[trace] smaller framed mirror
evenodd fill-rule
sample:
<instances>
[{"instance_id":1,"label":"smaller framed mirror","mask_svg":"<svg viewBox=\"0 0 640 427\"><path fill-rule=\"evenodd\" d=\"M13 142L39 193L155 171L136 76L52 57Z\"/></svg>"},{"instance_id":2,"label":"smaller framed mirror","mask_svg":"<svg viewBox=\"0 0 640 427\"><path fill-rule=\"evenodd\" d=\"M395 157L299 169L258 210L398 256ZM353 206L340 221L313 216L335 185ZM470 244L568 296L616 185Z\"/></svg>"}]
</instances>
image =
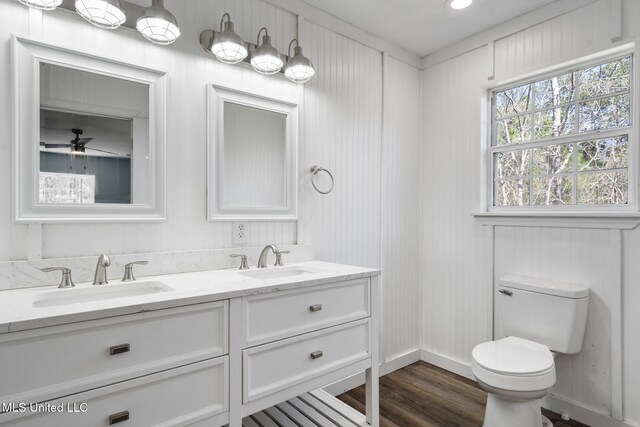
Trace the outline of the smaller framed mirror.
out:
<instances>
[{"instance_id":1,"label":"smaller framed mirror","mask_svg":"<svg viewBox=\"0 0 640 427\"><path fill-rule=\"evenodd\" d=\"M298 105L286 101L258 96L209 84L208 145L208 221L233 220L297 220L297 194L296 177L298 133Z\"/></svg>"},{"instance_id":2,"label":"smaller framed mirror","mask_svg":"<svg viewBox=\"0 0 640 427\"><path fill-rule=\"evenodd\" d=\"M165 73L158 71L134 66L18 37L13 39L15 128L14 186L15 190L15 219L19 222L79 222L160 221L165 219Z\"/></svg>"}]
</instances>

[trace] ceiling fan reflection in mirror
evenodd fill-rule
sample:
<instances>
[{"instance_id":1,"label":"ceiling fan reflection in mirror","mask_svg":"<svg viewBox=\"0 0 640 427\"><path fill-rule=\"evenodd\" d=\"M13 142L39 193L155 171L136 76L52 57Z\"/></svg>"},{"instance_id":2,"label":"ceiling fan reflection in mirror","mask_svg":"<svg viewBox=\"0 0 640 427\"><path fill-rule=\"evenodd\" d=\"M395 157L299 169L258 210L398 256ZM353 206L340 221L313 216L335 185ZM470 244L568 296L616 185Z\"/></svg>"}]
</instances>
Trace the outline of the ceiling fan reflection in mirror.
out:
<instances>
[{"instance_id":1,"label":"ceiling fan reflection in mirror","mask_svg":"<svg viewBox=\"0 0 640 427\"><path fill-rule=\"evenodd\" d=\"M46 149L55 148L64 148L69 147L71 154L82 154L86 153L86 150L91 150L96 152L100 152L116 156L126 157L130 157L130 154L122 154L110 151L86 146L89 142L94 141L94 138L79 138L83 133L83 129L69 129L74 135L75 133L75 138L71 140L68 144L48 144L43 141L40 142L40 146Z\"/></svg>"}]
</instances>

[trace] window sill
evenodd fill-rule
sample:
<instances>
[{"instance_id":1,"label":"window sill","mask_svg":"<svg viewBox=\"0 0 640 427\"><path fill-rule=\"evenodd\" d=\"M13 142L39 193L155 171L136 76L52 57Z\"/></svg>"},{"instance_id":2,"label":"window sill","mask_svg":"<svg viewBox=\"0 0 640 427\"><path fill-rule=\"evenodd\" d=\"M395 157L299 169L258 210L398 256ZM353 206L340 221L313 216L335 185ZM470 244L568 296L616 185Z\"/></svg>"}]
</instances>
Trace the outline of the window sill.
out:
<instances>
[{"instance_id":1,"label":"window sill","mask_svg":"<svg viewBox=\"0 0 640 427\"><path fill-rule=\"evenodd\" d=\"M640 223L640 212L495 212L479 211L472 214L476 221L482 225L493 226L546 227L604 229L617 229L630 230L636 228Z\"/></svg>"}]
</instances>

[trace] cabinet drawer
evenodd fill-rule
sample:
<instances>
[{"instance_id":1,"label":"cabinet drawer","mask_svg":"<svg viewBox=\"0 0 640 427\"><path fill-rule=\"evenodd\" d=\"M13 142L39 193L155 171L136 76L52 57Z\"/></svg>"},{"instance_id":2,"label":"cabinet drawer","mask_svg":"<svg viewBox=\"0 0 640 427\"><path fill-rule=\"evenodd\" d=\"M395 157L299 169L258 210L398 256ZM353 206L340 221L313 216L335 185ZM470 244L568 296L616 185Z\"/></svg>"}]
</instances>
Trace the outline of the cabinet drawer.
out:
<instances>
[{"instance_id":1,"label":"cabinet drawer","mask_svg":"<svg viewBox=\"0 0 640 427\"><path fill-rule=\"evenodd\" d=\"M368 279L359 279L335 284L250 296L243 299L243 316L246 326L243 338L244 347L250 347L351 321L368 317L370 312L370 291Z\"/></svg>"},{"instance_id":2,"label":"cabinet drawer","mask_svg":"<svg viewBox=\"0 0 640 427\"><path fill-rule=\"evenodd\" d=\"M243 399L245 403L278 391L370 357L370 319L364 319L279 341L243 350Z\"/></svg>"},{"instance_id":3,"label":"cabinet drawer","mask_svg":"<svg viewBox=\"0 0 640 427\"><path fill-rule=\"evenodd\" d=\"M228 386L228 356L225 356L104 387L41 404L40 408L60 407L63 412L41 412L31 413L28 407L24 413L19 412L0 414L0 424L14 427L101 427L110 426L110 416L114 426L181 426L204 419L209 419L228 410L228 400L226 393ZM217 425L223 425L228 419L222 419Z\"/></svg>"},{"instance_id":4,"label":"cabinet drawer","mask_svg":"<svg viewBox=\"0 0 640 427\"><path fill-rule=\"evenodd\" d=\"M65 325L2 335L0 339L0 402L39 402L97 387L222 355L227 353L228 301L222 301Z\"/></svg>"}]
</instances>

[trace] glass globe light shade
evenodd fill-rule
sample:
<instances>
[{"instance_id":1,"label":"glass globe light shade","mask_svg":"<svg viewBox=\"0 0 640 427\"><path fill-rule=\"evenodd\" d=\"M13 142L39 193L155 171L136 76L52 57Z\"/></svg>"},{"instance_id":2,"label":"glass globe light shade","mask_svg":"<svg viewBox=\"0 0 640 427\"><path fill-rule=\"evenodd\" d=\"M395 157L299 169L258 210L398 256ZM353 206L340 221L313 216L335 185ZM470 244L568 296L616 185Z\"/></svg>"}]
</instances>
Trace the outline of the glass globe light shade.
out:
<instances>
[{"instance_id":1,"label":"glass globe light shade","mask_svg":"<svg viewBox=\"0 0 640 427\"><path fill-rule=\"evenodd\" d=\"M174 42L181 34L177 21L174 15L165 8L162 0L153 0L152 6L145 8L136 23L137 30L148 40L154 43L162 45L168 45Z\"/></svg>"},{"instance_id":2,"label":"glass globe light shade","mask_svg":"<svg viewBox=\"0 0 640 427\"><path fill-rule=\"evenodd\" d=\"M271 37L266 33L263 37L263 41L261 45L256 48L251 57L251 64L253 69L257 72L267 75L275 74L280 71L284 64L278 51L278 50L271 45Z\"/></svg>"},{"instance_id":3,"label":"glass globe light shade","mask_svg":"<svg viewBox=\"0 0 640 427\"><path fill-rule=\"evenodd\" d=\"M119 0L76 0L75 5L76 11L86 20L97 27L105 29L115 29L125 22L126 18L124 11Z\"/></svg>"},{"instance_id":4,"label":"glass globe light shade","mask_svg":"<svg viewBox=\"0 0 640 427\"><path fill-rule=\"evenodd\" d=\"M21 3L25 5L36 9L47 10L53 10L60 6L63 0L17 0Z\"/></svg>"},{"instance_id":5,"label":"glass globe light shade","mask_svg":"<svg viewBox=\"0 0 640 427\"><path fill-rule=\"evenodd\" d=\"M310 80L315 75L315 69L311 61L303 55L301 47L296 46L294 50L294 56L289 59L284 72L285 76L290 80L297 83L304 83Z\"/></svg>"},{"instance_id":6,"label":"glass globe light shade","mask_svg":"<svg viewBox=\"0 0 640 427\"><path fill-rule=\"evenodd\" d=\"M234 26L232 21L228 20L221 24L221 31L215 35L210 51L215 55L217 59L224 63L231 64L235 64L244 60L248 56L248 51L242 38L234 32Z\"/></svg>"}]
</instances>

